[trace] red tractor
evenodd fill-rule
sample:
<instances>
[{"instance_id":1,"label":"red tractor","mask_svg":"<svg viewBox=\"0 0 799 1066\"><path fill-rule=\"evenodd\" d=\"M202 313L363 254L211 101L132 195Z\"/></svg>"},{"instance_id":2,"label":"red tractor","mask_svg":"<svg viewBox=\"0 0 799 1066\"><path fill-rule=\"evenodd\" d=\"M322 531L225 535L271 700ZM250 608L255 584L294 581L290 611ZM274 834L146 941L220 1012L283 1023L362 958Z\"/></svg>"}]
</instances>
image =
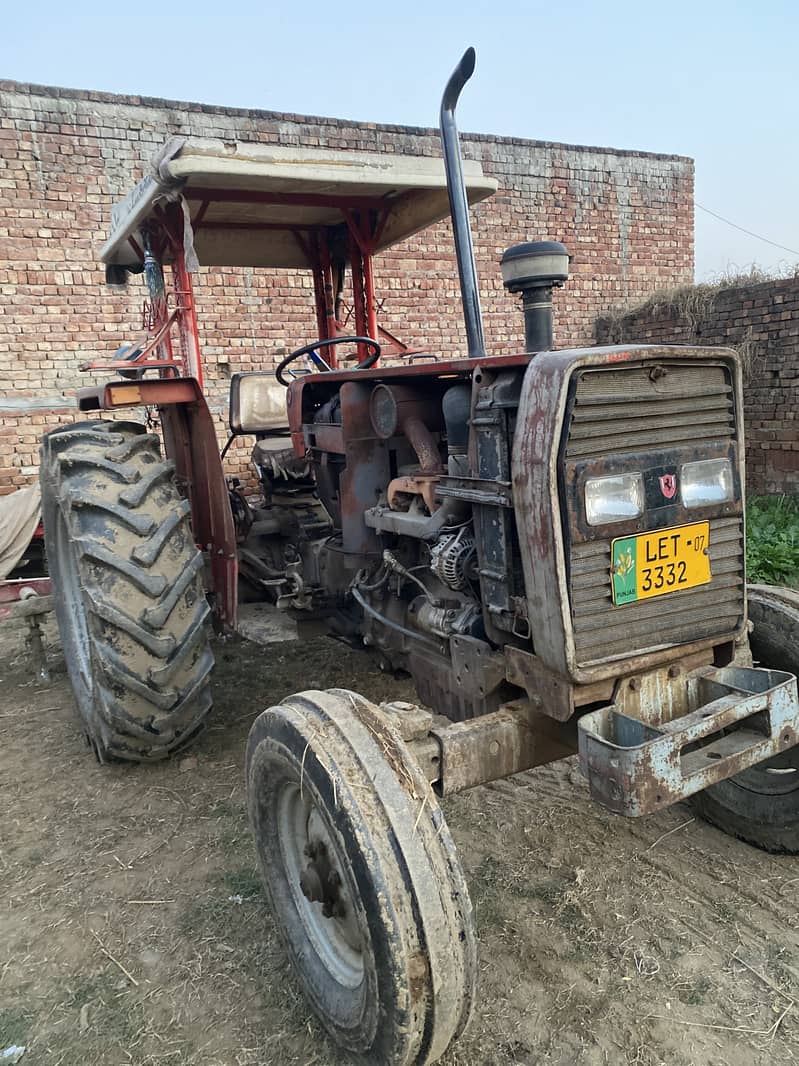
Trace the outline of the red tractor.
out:
<instances>
[{"instance_id":1,"label":"red tractor","mask_svg":"<svg viewBox=\"0 0 799 1066\"><path fill-rule=\"evenodd\" d=\"M501 258L504 285L522 298L526 343L522 354L494 358L485 351L467 206L491 193L496 184L461 158L453 109L475 63L470 49L446 86L440 111L445 168L428 159L187 140L169 142L150 173L115 211L112 233L102 252L111 283L144 273L152 329L101 368L116 372L115 380L79 395L80 408L95 418L48 433L41 449L45 532L62 641L83 726L100 759L150 760L166 756L193 739L211 708L209 622L235 627L239 581L253 594L374 648L386 663L413 676L422 706L372 703L342 689L302 692L263 712L252 727L246 758L249 809L263 880L295 967L315 1011L338 1043L371 1064L435 1062L467 1023L475 986L476 942L467 885L439 804L439 797L578 752L594 799L622 815L641 816L687 798L718 827L766 849L799 851L799 710L796 681L799 600L791 591L745 587L742 387L738 358L727 349L640 345L553 351L551 290L567 280L568 252L556 241L513 245ZM197 260L207 265L300 268L312 271L317 339L299 346L272 371L236 375L231 388L230 432L253 435L262 504L228 491L202 381L191 273ZM374 254L445 215L450 205L465 319L466 352L462 358L410 357L378 324L372 264ZM165 451L143 424L102 417L141 405L157 409ZM274 378L286 391L286 417L275 416ZM354 329L344 330L344 300L353 308ZM381 365L385 345L399 358Z\"/></svg>"}]
</instances>

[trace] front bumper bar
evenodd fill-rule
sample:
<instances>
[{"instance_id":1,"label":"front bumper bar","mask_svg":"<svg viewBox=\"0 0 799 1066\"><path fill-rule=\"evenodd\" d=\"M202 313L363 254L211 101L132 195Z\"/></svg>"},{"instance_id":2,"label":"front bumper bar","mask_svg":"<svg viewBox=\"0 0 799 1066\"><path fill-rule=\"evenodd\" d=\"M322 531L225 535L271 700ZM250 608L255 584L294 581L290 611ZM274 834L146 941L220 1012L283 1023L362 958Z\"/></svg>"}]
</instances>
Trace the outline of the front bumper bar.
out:
<instances>
[{"instance_id":1,"label":"front bumper bar","mask_svg":"<svg viewBox=\"0 0 799 1066\"><path fill-rule=\"evenodd\" d=\"M644 815L679 801L771 757L799 743L799 702L795 675L778 671L730 666L724 668L702 667L669 683L682 691L670 694L663 706L681 708L686 713L660 715L658 708L638 702L632 714L622 695L612 704L585 715L578 722L579 756L594 799L610 810L631 817Z\"/></svg>"}]
</instances>

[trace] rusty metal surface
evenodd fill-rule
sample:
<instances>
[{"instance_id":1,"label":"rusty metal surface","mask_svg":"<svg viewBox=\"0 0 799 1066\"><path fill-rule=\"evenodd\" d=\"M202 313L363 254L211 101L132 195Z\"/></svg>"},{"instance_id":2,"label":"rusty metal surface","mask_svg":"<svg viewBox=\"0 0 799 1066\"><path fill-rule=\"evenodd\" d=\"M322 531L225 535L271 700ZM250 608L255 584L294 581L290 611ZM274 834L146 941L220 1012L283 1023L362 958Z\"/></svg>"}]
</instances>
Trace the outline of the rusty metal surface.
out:
<instances>
[{"instance_id":1,"label":"rusty metal surface","mask_svg":"<svg viewBox=\"0 0 799 1066\"><path fill-rule=\"evenodd\" d=\"M84 388L77 390L76 396L80 410L111 410L128 406L156 406L162 404L191 403L195 401L197 394L197 387L194 379L178 378L163 378L137 381L114 381L103 385Z\"/></svg>"},{"instance_id":2,"label":"rusty metal surface","mask_svg":"<svg viewBox=\"0 0 799 1066\"><path fill-rule=\"evenodd\" d=\"M415 740L427 740L430 732L437 720L443 722L442 716L437 716L427 709L406 701L391 701L380 704L380 711L388 715L393 726L406 743Z\"/></svg>"},{"instance_id":3,"label":"rusty metal surface","mask_svg":"<svg viewBox=\"0 0 799 1066\"><path fill-rule=\"evenodd\" d=\"M196 542L207 557L210 574L210 587L214 595L213 608L217 622L223 627L235 628L238 596L238 571L236 534L212 416L198 382L194 379L183 379L182 384L192 387L193 396L192 402L166 403L158 406L166 453L175 463L178 485L190 500L192 511L192 528ZM167 381L151 383L159 387L175 384Z\"/></svg>"},{"instance_id":4,"label":"rusty metal surface","mask_svg":"<svg viewBox=\"0 0 799 1066\"><path fill-rule=\"evenodd\" d=\"M416 640L408 652L407 667L413 678L418 696L426 705L440 710L452 721L471 720L494 712L516 693L490 669L487 673L472 671L463 683L456 680L452 653L444 640L440 640L440 652Z\"/></svg>"},{"instance_id":5,"label":"rusty metal surface","mask_svg":"<svg viewBox=\"0 0 799 1066\"><path fill-rule=\"evenodd\" d=\"M610 701L615 696L617 702L622 701L624 712L649 722L655 722L665 715L670 717L669 708L673 694L671 680L693 670L713 663L714 653L712 647L686 654L685 648L673 649L679 656L671 664L655 670L632 672L630 660L620 665L626 675L620 681L611 678L583 685L577 685L547 669L538 656L508 644L504 650L506 665L506 677L509 682L523 689L541 712L560 721L565 721L580 707ZM744 665L751 665L751 660Z\"/></svg>"},{"instance_id":6,"label":"rusty metal surface","mask_svg":"<svg viewBox=\"0 0 799 1066\"><path fill-rule=\"evenodd\" d=\"M510 482L473 477L448 475L442 477L436 491L436 495L442 498L453 498L474 504L512 508L513 500Z\"/></svg>"},{"instance_id":7,"label":"rusty metal surface","mask_svg":"<svg viewBox=\"0 0 799 1066\"><path fill-rule=\"evenodd\" d=\"M591 367L612 368L616 365L649 365L671 359L688 365L700 361L726 364L735 385L736 424L742 425L740 371L735 352L717 349L659 346L632 346L540 353L526 370L518 414L518 424L513 453L513 484L517 515L523 516L525 526L520 531L519 543L528 599L528 612L536 654L556 673L583 684L615 676L622 662L625 669L644 669L703 646L733 638L742 630L743 620L737 630L678 648L668 646L641 652L634 647L618 658L586 664L579 662L575 642L568 582L569 562L566 551L558 478L558 456L571 379L575 372Z\"/></svg>"},{"instance_id":8,"label":"rusty metal surface","mask_svg":"<svg viewBox=\"0 0 799 1066\"><path fill-rule=\"evenodd\" d=\"M455 681L457 685L474 688L481 696L496 690L505 679L505 664L501 652L492 650L491 646L484 641L467 635L450 637L450 648Z\"/></svg>"},{"instance_id":9,"label":"rusty metal surface","mask_svg":"<svg viewBox=\"0 0 799 1066\"><path fill-rule=\"evenodd\" d=\"M342 385L340 392L342 433L346 464L340 476L340 500L342 540L344 551L356 555L367 556L382 552L380 537L366 525L364 517L366 510L374 506L390 480L387 444L377 437L371 424L369 409L370 390L358 381L351 381Z\"/></svg>"},{"instance_id":10,"label":"rusty metal surface","mask_svg":"<svg viewBox=\"0 0 799 1066\"><path fill-rule=\"evenodd\" d=\"M437 442L430 431L421 419L415 416L405 418L400 426L419 460L420 468L423 473L434 473L444 471Z\"/></svg>"},{"instance_id":11,"label":"rusty metal surface","mask_svg":"<svg viewBox=\"0 0 799 1066\"><path fill-rule=\"evenodd\" d=\"M428 781L433 785L441 778L441 749L439 741L430 733L436 724L449 724L441 716L437 716L425 708L403 701L394 701L380 704L379 711L387 717L391 724L411 750L414 758Z\"/></svg>"},{"instance_id":12,"label":"rusty metal surface","mask_svg":"<svg viewBox=\"0 0 799 1066\"><path fill-rule=\"evenodd\" d=\"M569 566L576 660L583 665L740 630L744 613L743 507L739 457L740 437L736 426L733 377L730 368L719 362L664 361L621 369L582 370L574 376L567 405L563 450L562 491ZM632 470L641 471L646 504L642 516L624 522L624 537L650 530L674 527L704 519L709 521L711 583L658 598L616 606L611 595L611 544L619 532L619 524L588 525L584 502L587 480ZM677 492L665 497L661 487L663 476L676 475L683 462L725 458L733 469L734 499L701 508L686 508Z\"/></svg>"},{"instance_id":13,"label":"rusty metal surface","mask_svg":"<svg viewBox=\"0 0 799 1066\"><path fill-rule=\"evenodd\" d=\"M694 447L725 447L735 436L734 398L732 382L726 368L719 363L697 366L687 362L620 370L607 369L599 373L589 372L578 375L575 387L568 438L563 456L567 463L585 462L621 452L639 453L678 448L683 445Z\"/></svg>"},{"instance_id":14,"label":"rusty metal surface","mask_svg":"<svg viewBox=\"0 0 799 1066\"><path fill-rule=\"evenodd\" d=\"M458 379L468 382L479 368L469 359L436 361L433 355L429 361L417 362L385 367L379 366L362 371L340 370L322 374L309 374L298 378L288 386L287 406L294 447L299 455L304 454L305 446L303 435L303 410L312 409L316 400L329 398L347 381L373 385L384 380L399 384L405 381L418 387L422 380L440 383L442 388L456 384ZM486 358L485 363L496 369L526 366L532 357L529 353L517 355Z\"/></svg>"},{"instance_id":15,"label":"rusty metal surface","mask_svg":"<svg viewBox=\"0 0 799 1066\"><path fill-rule=\"evenodd\" d=\"M480 596L483 607L483 621L487 637L499 646L505 645L509 634L529 642L530 628L524 583L518 548L519 536L526 536L523 516L495 501L473 501L474 533L477 553ZM475 374L475 384L480 386L473 392L469 427L471 472L484 482L496 482L499 496L512 479L512 443L517 431L517 415L524 374L520 368L495 373L488 359Z\"/></svg>"},{"instance_id":16,"label":"rusty metal surface","mask_svg":"<svg viewBox=\"0 0 799 1066\"><path fill-rule=\"evenodd\" d=\"M331 452L338 454L344 454L345 449L342 426L337 424L314 423L304 427L304 435L303 456L307 447L314 448L320 451Z\"/></svg>"},{"instance_id":17,"label":"rusty metal surface","mask_svg":"<svg viewBox=\"0 0 799 1066\"><path fill-rule=\"evenodd\" d=\"M372 426L377 436L383 439L388 439L403 429L409 419L419 419L428 427L438 429L442 424L442 414L440 400L433 394L423 394L417 389L411 389L401 385L386 385L379 382L372 391L370 398L370 414Z\"/></svg>"},{"instance_id":18,"label":"rusty metal surface","mask_svg":"<svg viewBox=\"0 0 799 1066\"><path fill-rule=\"evenodd\" d=\"M18 618L46 612L52 609L52 586L50 577L40 577L24 579L13 579L0 582L0 621L12 618Z\"/></svg>"},{"instance_id":19,"label":"rusty metal surface","mask_svg":"<svg viewBox=\"0 0 799 1066\"><path fill-rule=\"evenodd\" d=\"M378 383L371 391L369 405L371 426L375 435L385 441L398 434L404 435L411 445L419 461L422 473L426 474L443 471L439 449L430 427L440 425L442 417L441 408L434 395L425 395L403 386Z\"/></svg>"},{"instance_id":20,"label":"rusty metal surface","mask_svg":"<svg viewBox=\"0 0 799 1066\"><path fill-rule=\"evenodd\" d=\"M577 750L575 723L557 724L550 718L537 713L528 700L518 700L504 705L497 711L477 718L440 727L433 727L430 734L440 745L440 774L437 790L443 795L465 790L476 785L505 777L570 756ZM416 742L410 744L412 751Z\"/></svg>"},{"instance_id":21,"label":"rusty metal surface","mask_svg":"<svg viewBox=\"0 0 799 1066\"><path fill-rule=\"evenodd\" d=\"M455 723L416 705L404 702L382 704L379 708L406 743L425 776L441 795L446 795L573 755L577 749L575 724L561 725L537 713L529 701L517 700L505 704L497 711L477 718Z\"/></svg>"},{"instance_id":22,"label":"rusty metal surface","mask_svg":"<svg viewBox=\"0 0 799 1066\"><path fill-rule=\"evenodd\" d=\"M391 600L386 600L383 608L400 614L403 620L414 626L413 640L406 644L407 659L402 665L412 674L420 700L430 707L438 709L452 722L479 717L494 712L505 702L518 694L506 682L504 674L504 660L501 653L494 651L487 642L467 635L454 635L443 639L433 628L421 633L415 628L419 623L418 614L412 609L405 611L403 601L394 601L395 609L390 608Z\"/></svg>"},{"instance_id":23,"label":"rusty metal surface","mask_svg":"<svg viewBox=\"0 0 799 1066\"><path fill-rule=\"evenodd\" d=\"M432 474L423 474L419 475L409 475L395 478L389 483L387 491L387 500L389 508L393 510L407 510L410 501L417 496L421 496L430 514L437 510L439 505L436 499L436 487L438 480L438 475Z\"/></svg>"},{"instance_id":24,"label":"rusty metal surface","mask_svg":"<svg viewBox=\"0 0 799 1066\"><path fill-rule=\"evenodd\" d=\"M592 797L604 806L626 816L637 817L668 806L796 745L799 740L799 703L796 677L783 672L730 666L718 669L706 667L668 679L661 676L643 706L646 719L632 716L633 705L622 693L616 703L583 716L578 723L580 760L589 782ZM661 712L654 711L658 690Z\"/></svg>"},{"instance_id":25,"label":"rusty metal surface","mask_svg":"<svg viewBox=\"0 0 799 1066\"><path fill-rule=\"evenodd\" d=\"M504 649L506 664L506 675L509 682L525 690L530 698L541 712L559 721L564 721L570 718L574 712L574 687L570 681L548 669L537 656L508 644ZM609 681L608 699L612 696L613 682Z\"/></svg>"},{"instance_id":26,"label":"rusty metal surface","mask_svg":"<svg viewBox=\"0 0 799 1066\"><path fill-rule=\"evenodd\" d=\"M686 657L676 662L647 672L624 678L618 682L612 700L614 706L623 714L657 728L688 713L698 702L698 679L702 676L701 668L712 669L714 665L714 652L710 649Z\"/></svg>"}]
</instances>

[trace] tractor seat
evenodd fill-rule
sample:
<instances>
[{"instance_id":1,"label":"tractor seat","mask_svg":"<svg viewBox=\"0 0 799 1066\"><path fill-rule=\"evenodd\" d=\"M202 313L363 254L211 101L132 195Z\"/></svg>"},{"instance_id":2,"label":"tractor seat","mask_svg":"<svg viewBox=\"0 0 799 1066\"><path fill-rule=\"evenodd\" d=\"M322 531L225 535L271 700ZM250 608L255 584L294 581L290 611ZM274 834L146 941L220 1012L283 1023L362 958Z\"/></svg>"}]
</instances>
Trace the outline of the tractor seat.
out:
<instances>
[{"instance_id":1,"label":"tractor seat","mask_svg":"<svg viewBox=\"0 0 799 1066\"><path fill-rule=\"evenodd\" d=\"M288 436L289 428L286 404L286 389L275 380L274 371L245 372L234 374L231 380L229 418L231 431L235 435L253 434L281 439Z\"/></svg>"}]
</instances>

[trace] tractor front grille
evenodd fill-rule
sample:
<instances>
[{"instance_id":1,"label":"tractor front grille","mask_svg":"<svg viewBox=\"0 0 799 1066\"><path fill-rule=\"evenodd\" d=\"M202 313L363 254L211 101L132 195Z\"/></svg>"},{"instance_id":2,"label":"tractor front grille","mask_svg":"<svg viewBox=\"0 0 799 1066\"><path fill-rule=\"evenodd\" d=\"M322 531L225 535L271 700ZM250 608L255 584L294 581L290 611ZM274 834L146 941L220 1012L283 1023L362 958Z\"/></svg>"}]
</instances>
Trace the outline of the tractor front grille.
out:
<instances>
[{"instance_id":1,"label":"tractor front grille","mask_svg":"<svg viewBox=\"0 0 799 1066\"><path fill-rule=\"evenodd\" d=\"M583 372L577 380L564 456L567 462L584 463L632 454L637 467L642 456L665 454L693 459L705 453L707 444L729 445L736 435L734 392L730 371L723 364L687 362ZM572 616L578 664L584 665L731 633L740 625L744 601L744 540L741 516L711 518L709 551L712 577L710 584L620 606L611 603L611 540L572 541L569 551Z\"/></svg>"},{"instance_id":2,"label":"tractor front grille","mask_svg":"<svg viewBox=\"0 0 799 1066\"><path fill-rule=\"evenodd\" d=\"M709 441L730 440L735 431L733 387L726 369L720 365L665 364L662 368L643 367L585 372L578 379L565 459L583 460L627 452L644 452L700 445ZM657 369L665 371L661 376L652 376Z\"/></svg>"},{"instance_id":3,"label":"tractor front grille","mask_svg":"<svg viewBox=\"0 0 799 1066\"><path fill-rule=\"evenodd\" d=\"M740 517L713 519L710 523L710 555L712 579L710 584L617 607L612 604L610 581L611 552L609 540L575 544L571 552L572 608L577 660L582 665L619 656L623 656L733 632L739 623L743 606L744 560L743 523Z\"/></svg>"}]
</instances>

